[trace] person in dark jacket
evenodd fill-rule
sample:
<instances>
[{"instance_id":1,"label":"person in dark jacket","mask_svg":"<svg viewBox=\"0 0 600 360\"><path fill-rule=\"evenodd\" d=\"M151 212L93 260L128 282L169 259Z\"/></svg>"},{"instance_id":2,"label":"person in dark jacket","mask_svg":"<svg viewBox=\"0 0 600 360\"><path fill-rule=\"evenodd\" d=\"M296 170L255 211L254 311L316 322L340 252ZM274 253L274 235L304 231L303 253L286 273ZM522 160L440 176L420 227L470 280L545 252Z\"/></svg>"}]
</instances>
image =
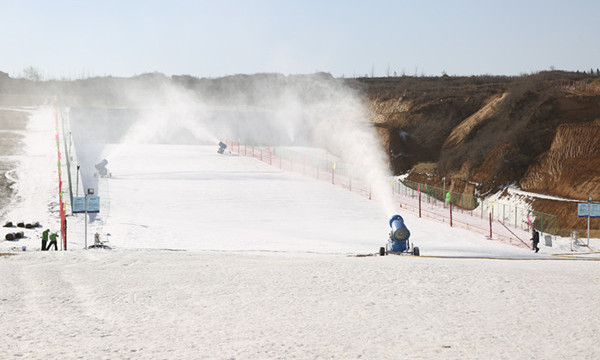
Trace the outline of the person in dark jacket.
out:
<instances>
[{"instance_id":1,"label":"person in dark jacket","mask_svg":"<svg viewBox=\"0 0 600 360\"><path fill-rule=\"evenodd\" d=\"M539 232L534 229L533 232L533 237L530 239L533 241L533 245L532 249L537 253L539 250L538 243L539 245Z\"/></svg>"}]
</instances>

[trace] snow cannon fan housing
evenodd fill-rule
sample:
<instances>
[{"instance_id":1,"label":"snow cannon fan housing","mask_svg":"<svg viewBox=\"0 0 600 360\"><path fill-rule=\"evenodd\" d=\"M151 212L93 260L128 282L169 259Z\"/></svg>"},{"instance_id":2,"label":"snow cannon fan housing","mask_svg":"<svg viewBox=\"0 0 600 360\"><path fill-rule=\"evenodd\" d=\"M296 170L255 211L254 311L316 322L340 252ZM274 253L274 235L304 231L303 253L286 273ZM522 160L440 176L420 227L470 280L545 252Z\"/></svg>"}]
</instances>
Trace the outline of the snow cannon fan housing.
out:
<instances>
[{"instance_id":1,"label":"snow cannon fan housing","mask_svg":"<svg viewBox=\"0 0 600 360\"><path fill-rule=\"evenodd\" d=\"M221 142L219 142L219 149L216 151L220 154L223 154L225 149L226 149L227 145L225 143Z\"/></svg>"},{"instance_id":2,"label":"snow cannon fan housing","mask_svg":"<svg viewBox=\"0 0 600 360\"><path fill-rule=\"evenodd\" d=\"M105 159L103 159L100 163L96 164L95 167L98 172L99 175L103 177L104 177L108 174L108 170L106 167L106 166L108 163L109 162Z\"/></svg>"},{"instance_id":3,"label":"snow cannon fan housing","mask_svg":"<svg viewBox=\"0 0 600 360\"><path fill-rule=\"evenodd\" d=\"M389 220L389 224L391 228L390 236L390 240L392 243L392 251L406 251L408 248L408 241L410 237L410 232L406 226L403 219L400 215L395 215Z\"/></svg>"}]
</instances>

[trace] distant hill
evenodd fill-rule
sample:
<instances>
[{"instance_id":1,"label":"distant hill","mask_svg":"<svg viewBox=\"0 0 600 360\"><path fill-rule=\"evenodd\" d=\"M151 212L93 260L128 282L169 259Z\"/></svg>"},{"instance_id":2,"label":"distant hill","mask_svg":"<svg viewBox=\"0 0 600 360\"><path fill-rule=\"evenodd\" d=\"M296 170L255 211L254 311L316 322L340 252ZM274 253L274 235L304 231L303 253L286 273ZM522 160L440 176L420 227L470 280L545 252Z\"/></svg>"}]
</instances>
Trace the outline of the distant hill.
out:
<instances>
[{"instance_id":1,"label":"distant hill","mask_svg":"<svg viewBox=\"0 0 600 360\"><path fill-rule=\"evenodd\" d=\"M389 154L391 167L396 175L408 173L408 179L441 187L443 176L447 179L446 188L452 191L484 196L497 191L509 184L518 184L523 190L573 199L600 198L600 78L598 73L580 73L552 71L517 77L489 76L454 77L401 77L337 79L326 73L287 76L276 74L237 75L214 79L200 78L185 75L169 77L159 73L151 73L129 78L101 77L70 81L36 81L10 78L6 73L0 72L0 105L18 106L47 104L54 101L54 94L62 105L74 107L123 107L136 106L140 103L168 104L169 88L182 89L187 96L212 104L242 104L263 107L273 106L292 87L306 98L327 96L322 84L346 87L359 94L369 108L370 120L377 128L382 144ZM536 210L562 215L559 224L564 236L571 229L585 229L584 220L576 218L576 205L572 202L531 199ZM600 230L600 220L593 220L593 227Z\"/></svg>"}]
</instances>

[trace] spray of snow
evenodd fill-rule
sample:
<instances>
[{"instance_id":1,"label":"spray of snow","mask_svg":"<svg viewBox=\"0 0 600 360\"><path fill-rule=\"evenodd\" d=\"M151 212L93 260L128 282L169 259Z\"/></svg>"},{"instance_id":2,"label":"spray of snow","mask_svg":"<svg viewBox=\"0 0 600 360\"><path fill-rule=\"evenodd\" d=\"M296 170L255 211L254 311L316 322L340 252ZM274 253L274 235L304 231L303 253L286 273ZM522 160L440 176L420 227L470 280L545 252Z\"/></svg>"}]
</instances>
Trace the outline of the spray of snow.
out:
<instances>
[{"instance_id":1,"label":"spray of snow","mask_svg":"<svg viewBox=\"0 0 600 360\"><path fill-rule=\"evenodd\" d=\"M388 160L373 127L368 120L368 111L360 95L342 82L324 74L288 77L269 75L242 76L219 79L219 87L199 90L169 81L155 82L152 91L142 87L137 91L129 92L127 101L135 110L128 121L132 123L120 137L119 142L126 143L216 144L224 138L247 141L258 145L281 146L306 146L322 148L338 157L351 168L354 174L359 175L371 185L374 197L381 201L386 212L391 215L393 207ZM80 143L77 149L85 152L88 146L98 158L97 152L92 142ZM110 161L110 157L118 154L120 147L111 147L112 152L104 155Z\"/></svg>"}]
</instances>

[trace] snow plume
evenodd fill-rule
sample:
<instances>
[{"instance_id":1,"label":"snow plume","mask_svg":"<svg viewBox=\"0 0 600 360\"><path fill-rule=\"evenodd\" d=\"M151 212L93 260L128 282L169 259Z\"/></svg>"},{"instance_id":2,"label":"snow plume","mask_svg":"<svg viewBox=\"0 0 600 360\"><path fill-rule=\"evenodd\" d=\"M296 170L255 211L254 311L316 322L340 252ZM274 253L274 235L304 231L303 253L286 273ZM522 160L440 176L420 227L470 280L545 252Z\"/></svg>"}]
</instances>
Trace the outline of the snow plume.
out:
<instances>
[{"instance_id":1,"label":"snow plume","mask_svg":"<svg viewBox=\"0 0 600 360\"><path fill-rule=\"evenodd\" d=\"M275 145L309 146L322 148L337 156L352 169L355 176L360 177L370 184L375 197L381 200L386 212L391 214L394 208L390 179L389 161L373 126L368 120L368 108L359 93L345 84L343 80L335 79L327 74L316 74L284 77L275 75L257 75L252 79L244 78L245 84L238 84L238 88L252 89L246 95L244 106L247 108L252 106L262 112L262 122L254 118L257 126L251 127L237 126L232 137L256 142L257 136L255 131L244 133L242 129L259 127L261 131L258 142L262 144Z\"/></svg>"},{"instance_id":2,"label":"snow plume","mask_svg":"<svg viewBox=\"0 0 600 360\"><path fill-rule=\"evenodd\" d=\"M104 115L111 130L110 142L142 143L201 144L216 144L221 140L241 140L253 145L278 146L306 146L323 148L342 159L352 170L355 175L361 177L370 184L375 197L383 202L387 213L391 213L393 208L388 160L373 126L368 120L368 110L360 94L348 86L344 80L335 79L328 74L321 73L310 75L294 75L286 76L275 74L237 75L218 79L172 78L154 74L131 79L126 91L121 90L128 109L109 110L119 114L119 121L114 121L115 114ZM110 161L115 152L102 155ZM118 146L112 148L117 152L121 151ZM119 131L119 140L113 139Z\"/></svg>"},{"instance_id":3,"label":"snow plume","mask_svg":"<svg viewBox=\"0 0 600 360\"><path fill-rule=\"evenodd\" d=\"M129 94L128 102L135 108L135 114L128 120L132 122L127 131L122 134L120 142L127 143L161 143L180 144L184 143L201 144L217 144L220 140L207 128L207 121L211 120L205 106L194 93L169 82L164 82L150 93L146 91ZM114 152L106 155L110 157L117 154ZM119 147L115 147L113 151L120 152Z\"/></svg>"},{"instance_id":4,"label":"snow plume","mask_svg":"<svg viewBox=\"0 0 600 360\"><path fill-rule=\"evenodd\" d=\"M351 167L353 173L357 176L362 177L371 185L374 196L381 201L387 214L392 214L394 208L393 195L391 190L389 162L378 137L375 129L368 120L368 113L367 106L357 93L340 82L333 79L322 79L299 87L294 87L283 97L286 101L280 102L287 110L279 113L283 115L279 120L285 124L285 128L310 134L310 145L324 148L340 158Z\"/></svg>"}]
</instances>

